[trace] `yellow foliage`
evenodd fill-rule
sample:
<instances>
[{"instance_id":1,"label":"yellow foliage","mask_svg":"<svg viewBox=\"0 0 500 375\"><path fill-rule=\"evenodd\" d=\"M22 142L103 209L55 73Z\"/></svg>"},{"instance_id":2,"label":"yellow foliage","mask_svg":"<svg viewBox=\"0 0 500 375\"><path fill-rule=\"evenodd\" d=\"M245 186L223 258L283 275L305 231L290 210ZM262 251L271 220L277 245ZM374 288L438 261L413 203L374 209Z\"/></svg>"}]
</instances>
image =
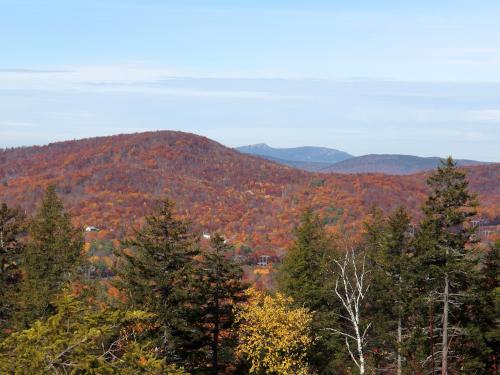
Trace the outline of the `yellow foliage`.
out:
<instances>
[{"instance_id":1,"label":"yellow foliage","mask_svg":"<svg viewBox=\"0 0 500 375\"><path fill-rule=\"evenodd\" d=\"M91 245L91 243L89 242L85 242L83 251L85 255L86 254L89 252Z\"/></svg>"},{"instance_id":2,"label":"yellow foliage","mask_svg":"<svg viewBox=\"0 0 500 375\"><path fill-rule=\"evenodd\" d=\"M312 313L307 308L292 308L293 300L278 293L274 297L253 289L247 291L249 298L249 303L241 307L237 314L237 320L240 324L239 333L240 343L237 349L238 353L248 359L251 363L250 373L261 373L281 375L301 375L310 373L305 359L307 351L313 340L311 334Z\"/></svg>"},{"instance_id":3,"label":"yellow foliage","mask_svg":"<svg viewBox=\"0 0 500 375\"><path fill-rule=\"evenodd\" d=\"M255 269L254 269L253 273L255 274L264 275L268 275L270 273L270 269L268 268L257 268Z\"/></svg>"}]
</instances>

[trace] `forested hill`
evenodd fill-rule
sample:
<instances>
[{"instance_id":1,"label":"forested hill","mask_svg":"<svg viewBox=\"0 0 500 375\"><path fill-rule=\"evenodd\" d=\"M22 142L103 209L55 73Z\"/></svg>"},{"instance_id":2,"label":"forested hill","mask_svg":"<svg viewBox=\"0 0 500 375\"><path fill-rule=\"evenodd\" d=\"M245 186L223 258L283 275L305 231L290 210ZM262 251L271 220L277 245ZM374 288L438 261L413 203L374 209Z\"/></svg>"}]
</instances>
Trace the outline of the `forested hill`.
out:
<instances>
[{"instance_id":1,"label":"forested hill","mask_svg":"<svg viewBox=\"0 0 500 375\"><path fill-rule=\"evenodd\" d=\"M325 221L333 230L342 226L346 229L356 228L375 203L387 211L403 203L416 215L426 194L426 174L403 176L391 176L380 174L351 175L307 173L249 155L245 155L206 138L183 132L161 131L55 143L47 146L19 148L0 151L0 201L5 201L10 205L20 205L31 213L48 184L54 184L78 224L101 226L117 237L141 219L157 198L168 196L194 221L197 230L211 231L220 230L235 243L246 243L259 248L281 249L290 243L290 235L303 207L310 206L320 211ZM500 164L467 167L472 191L478 192L481 202L481 215L491 220L500 219Z\"/></svg>"},{"instance_id":2,"label":"forested hill","mask_svg":"<svg viewBox=\"0 0 500 375\"><path fill-rule=\"evenodd\" d=\"M409 174L432 170L439 166L441 159L438 157L421 157L409 155L380 155L374 154L355 157L336 163L320 170L322 172L347 173L382 173L400 175ZM466 160L460 159L456 161L458 166L468 166L485 164L487 163L471 160Z\"/></svg>"}]
</instances>

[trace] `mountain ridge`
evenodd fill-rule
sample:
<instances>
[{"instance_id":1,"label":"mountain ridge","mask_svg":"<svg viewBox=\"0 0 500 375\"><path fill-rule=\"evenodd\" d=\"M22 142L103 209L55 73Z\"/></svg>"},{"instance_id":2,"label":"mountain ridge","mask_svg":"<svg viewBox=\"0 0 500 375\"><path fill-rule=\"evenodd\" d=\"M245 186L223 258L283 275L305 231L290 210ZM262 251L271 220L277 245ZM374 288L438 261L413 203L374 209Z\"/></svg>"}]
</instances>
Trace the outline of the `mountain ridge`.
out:
<instances>
[{"instance_id":1,"label":"mountain ridge","mask_svg":"<svg viewBox=\"0 0 500 375\"><path fill-rule=\"evenodd\" d=\"M320 170L322 172L347 173L380 173L401 175L410 174L431 170L436 168L444 158L438 157L421 157L412 155L396 154L368 154L349 159L339 162ZM457 166L467 166L488 164L489 163L472 160L462 159L456 159Z\"/></svg>"},{"instance_id":2,"label":"mountain ridge","mask_svg":"<svg viewBox=\"0 0 500 375\"><path fill-rule=\"evenodd\" d=\"M92 225L107 229L110 236L121 238L132 228L140 224L157 200L167 196L175 201L180 215L190 218L196 231L220 231L236 245L247 244L256 250L268 253L283 251L289 246L292 233L304 208L311 207L320 214L330 230L357 235L374 203L387 212L403 203L417 219L427 192L425 173L405 176L395 176L379 174L355 175L305 172L251 155L246 155L207 138L184 132L162 131L93 138L54 143L49 145L0 150L0 200L14 206L20 206L29 213L34 212L46 186L53 183L77 225ZM482 204L480 214L491 221L500 218L500 164L466 167L469 174L472 191L478 193Z\"/></svg>"},{"instance_id":3,"label":"mountain ridge","mask_svg":"<svg viewBox=\"0 0 500 375\"><path fill-rule=\"evenodd\" d=\"M325 147L305 146L289 148L273 148L264 143L259 143L257 144L238 147L235 149L243 153L261 156L267 156L286 161L311 162L329 163L332 164L339 161L347 159L352 157L352 155L340 150Z\"/></svg>"},{"instance_id":4,"label":"mountain ridge","mask_svg":"<svg viewBox=\"0 0 500 375\"><path fill-rule=\"evenodd\" d=\"M439 157L423 157L411 155L399 154L370 154L358 156L354 156L343 151L321 147L309 146L286 148L273 148L264 143L253 144L255 145L242 146L235 149L241 152L254 155L285 165L307 171L327 173L344 173L348 174L363 173L381 173L399 175L411 174L435 169L443 158ZM463 159L457 159L456 161L459 166L463 166L488 164L485 162ZM325 152L332 157L317 157Z\"/></svg>"}]
</instances>

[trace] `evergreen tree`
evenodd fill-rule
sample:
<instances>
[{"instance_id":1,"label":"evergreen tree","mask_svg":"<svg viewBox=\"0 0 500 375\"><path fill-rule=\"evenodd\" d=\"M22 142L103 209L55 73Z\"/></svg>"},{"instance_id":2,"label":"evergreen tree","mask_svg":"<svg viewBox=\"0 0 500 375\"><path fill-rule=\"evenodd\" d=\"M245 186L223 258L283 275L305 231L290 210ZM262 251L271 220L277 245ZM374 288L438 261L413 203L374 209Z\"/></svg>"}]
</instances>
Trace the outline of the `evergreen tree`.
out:
<instances>
[{"instance_id":1,"label":"evergreen tree","mask_svg":"<svg viewBox=\"0 0 500 375\"><path fill-rule=\"evenodd\" d=\"M3 202L0 207L0 338L5 328L9 326L10 319L12 316L16 298L17 290L22 279L21 271L19 267L21 254L24 246L21 241L21 237L24 233L25 229L25 218L19 209L10 208Z\"/></svg>"},{"instance_id":2,"label":"evergreen tree","mask_svg":"<svg viewBox=\"0 0 500 375\"><path fill-rule=\"evenodd\" d=\"M374 347L375 367L382 371L390 370L402 375L404 365L403 334L408 313L407 309L409 294L408 286L409 272L409 260L412 250L412 240L410 232L410 218L405 209L401 206L391 214L388 218L384 219L379 214L375 214L375 221L367 226L367 246L372 266L372 285L370 293L370 302L373 320L371 345Z\"/></svg>"},{"instance_id":3,"label":"evergreen tree","mask_svg":"<svg viewBox=\"0 0 500 375\"><path fill-rule=\"evenodd\" d=\"M335 248L333 239L326 231L324 225L318 216L310 209L306 209L302 214L300 223L295 232L295 240L283 261L278 274L278 285L281 292L293 299L295 306L304 307L314 312L313 330L318 336L309 353L309 361L312 367L320 373L340 372L339 367L345 358L342 340L337 336L329 333L324 329L335 326L337 306L332 306L332 280L327 274L327 268Z\"/></svg>"},{"instance_id":4,"label":"evergreen tree","mask_svg":"<svg viewBox=\"0 0 500 375\"><path fill-rule=\"evenodd\" d=\"M332 247L332 242L325 230L325 228L320 219L311 209L306 209L302 215L300 224L295 233L295 240L284 259L279 271L278 280L280 290L292 298L295 302L313 310L327 304L327 297L325 294L325 285L323 277L323 266L327 256Z\"/></svg>"},{"instance_id":5,"label":"evergreen tree","mask_svg":"<svg viewBox=\"0 0 500 375\"><path fill-rule=\"evenodd\" d=\"M194 257L199 254L197 237L191 233L189 223L174 216L174 205L170 200L164 200L152 215L146 217L145 223L132 238L124 241L123 246L127 249L117 254L124 260L117 268L117 272L120 277L118 287L124 290L129 306L149 311L156 314L162 329L158 338L158 344L168 361L185 363L189 366L190 361L203 345L203 333L195 327L195 321L199 316L199 301L195 300L196 293L193 289Z\"/></svg>"},{"instance_id":6,"label":"evergreen tree","mask_svg":"<svg viewBox=\"0 0 500 375\"><path fill-rule=\"evenodd\" d=\"M420 307L424 304L428 307L427 311L423 310L420 316L426 317L427 323L421 322L421 332L426 332L428 339L426 346L427 350L422 351L428 356L422 362L431 372L440 371L443 375L459 369L466 360L461 346L466 333L464 326L466 318L464 314L473 302L471 286L475 278L476 263L471 248L475 228L470 224L470 220L476 213L477 202L474 196L469 193L465 173L458 169L450 156L427 181L431 192L423 208L425 216L416 240L416 259L414 270L415 295Z\"/></svg>"},{"instance_id":7,"label":"evergreen tree","mask_svg":"<svg viewBox=\"0 0 500 375\"><path fill-rule=\"evenodd\" d=\"M246 300L245 290L247 286L242 282L243 270L230 257L234 252L232 246L226 243L223 237L217 234L211 240L211 246L203 254L197 267L198 271L198 298L203 302L200 306L200 319L196 322L205 333L207 345L210 349L211 363L210 373L217 374L222 373L227 365L234 362L233 350L236 345L235 328L235 307ZM203 372L207 371L206 366Z\"/></svg>"},{"instance_id":8,"label":"evergreen tree","mask_svg":"<svg viewBox=\"0 0 500 375\"><path fill-rule=\"evenodd\" d=\"M150 331L155 329L153 314L140 311L121 311L108 308L101 309L77 298L68 291L63 291L54 301L55 310L54 314L45 319L38 320L28 329L13 333L0 343L0 373L5 374L121 374L129 375L138 374L158 375L163 374L187 374L182 370L166 364L164 359L158 358L149 339Z\"/></svg>"},{"instance_id":9,"label":"evergreen tree","mask_svg":"<svg viewBox=\"0 0 500 375\"><path fill-rule=\"evenodd\" d=\"M54 186L49 186L46 190L40 207L28 229L28 240L23 258L23 265L25 276L22 284L19 305L20 310L17 317L18 325L26 327L35 320L46 317L54 312L54 307L51 302L56 294L61 291L63 285L75 278L81 259L81 253L83 249L83 233L81 229L72 226L70 215L64 211L63 205L56 193Z\"/></svg>"},{"instance_id":10,"label":"evergreen tree","mask_svg":"<svg viewBox=\"0 0 500 375\"><path fill-rule=\"evenodd\" d=\"M498 374L498 349L500 345L500 276L498 272L498 268L500 257L500 240L497 241L484 251L480 264L480 270L471 294L472 300L467 311L467 322L464 327L469 339L463 344L469 361L463 362L463 369L469 373L485 373Z\"/></svg>"}]
</instances>

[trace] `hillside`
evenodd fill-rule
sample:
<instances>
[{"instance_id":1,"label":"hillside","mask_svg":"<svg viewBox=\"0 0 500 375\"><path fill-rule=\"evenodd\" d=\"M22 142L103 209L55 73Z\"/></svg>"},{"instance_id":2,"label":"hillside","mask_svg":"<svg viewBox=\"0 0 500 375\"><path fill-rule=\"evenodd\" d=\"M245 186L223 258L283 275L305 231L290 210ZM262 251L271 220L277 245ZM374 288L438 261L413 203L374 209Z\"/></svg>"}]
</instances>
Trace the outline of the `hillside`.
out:
<instances>
[{"instance_id":1,"label":"hillside","mask_svg":"<svg viewBox=\"0 0 500 375\"><path fill-rule=\"evenodd\" d=\"M420 157L408 155L383 155L369 154L344 160L327 167L320 170L322 172L345 173L382 173L399 175L410 174L435 169L439 164L441 159L437 157ZM486 164L481 162L470 160L457 160L457 165L464 166Z\"/></svg>"},{"instance_id":2,"label":"hillside","mask_svg":"<svg viewBox=\"0 0 500 375\"><path fill-rule=\"evenodd\" d=\"M313 147L309 146L292 148L273 148L263 143L259 144L239 147L237 150L243 153L274 158L286 162L324 163L327 164L331 164L351 158L353 156L343 151L322 147Z\"/></svg>"},{"instance_id":3,"label":"hillside","mask_svg":"<svg viewBox=\"0 0 500 375\"><path fill-rule=\"evenodd\" d=\"M345 231L356 230L372 206L377 203L384 210L392 209L402 202L416 214L426 194L425 173L407 176L319 174L306 172L284 166L233 150L206 138L187 133L163 131L87 139L51 144L47 146L10 149L0 151L0 201L22 206L29 212L33 211L47 184L54 184L79 225L93 225L107 229L109 236L119 238L146 214L156 199L167 195L176 201L180 211L190 217L199 231L221 231L235 243L249 245L264 252L281 251L290 243L292 230L303 208L309 206L319 210L333 231L342 227ZM498 220L500 216L500 163L468 168L472 190L478 193L482 202L481 215L491 220Z\"/></svg>"}]
</instances>

